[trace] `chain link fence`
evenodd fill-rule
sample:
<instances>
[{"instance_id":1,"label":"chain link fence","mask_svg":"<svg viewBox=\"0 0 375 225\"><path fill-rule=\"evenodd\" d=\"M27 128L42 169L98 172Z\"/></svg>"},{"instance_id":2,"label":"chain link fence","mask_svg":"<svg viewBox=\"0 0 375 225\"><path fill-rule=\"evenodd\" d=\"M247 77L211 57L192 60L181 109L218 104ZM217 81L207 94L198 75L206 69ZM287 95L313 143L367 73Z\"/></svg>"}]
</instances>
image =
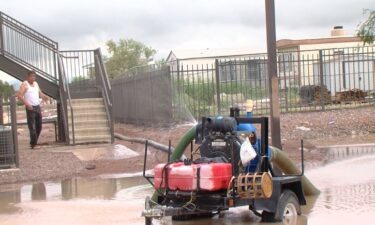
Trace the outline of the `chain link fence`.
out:
<instances>
[{"instance_id":1,"label":"chain link fence","mask_svg":"<svg viewBox=\"0 0 375 225\"><path fill-rule=\"evenodd\" d=\"M113 114L115 122L127 122L139 124L169 123L173 117L172 95L171 86L169 66L158 67L154 66L147 66L132 69L122 76L115 79L111 80L113 99Z\"/></svg>"}]
</instances>

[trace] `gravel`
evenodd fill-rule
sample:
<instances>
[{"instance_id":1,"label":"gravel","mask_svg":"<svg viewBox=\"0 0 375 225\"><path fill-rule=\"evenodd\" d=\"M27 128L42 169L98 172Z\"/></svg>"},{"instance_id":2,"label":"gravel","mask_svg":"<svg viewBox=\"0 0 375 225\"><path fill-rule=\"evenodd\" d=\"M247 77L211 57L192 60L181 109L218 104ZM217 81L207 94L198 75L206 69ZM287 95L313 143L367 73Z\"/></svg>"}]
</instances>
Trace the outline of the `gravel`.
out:
<instances>
[{"instance_id":1,"label":"gravel","mask_svg":"<svg viewBox=\"0 0 375 225\"><path fill-rule=\"evenodd\" d=\"M134 151L134 157L128 158L118 157L120 158L96 158L90 161L83 161L77 158L72 152L66 151L56 151L57 148L62 148L69 149L69 146L63 146L54 142L54 128L46 126L42 130L41 142L47 144L38 149L32 150L27 146L28 138L28 131L24 128L19 130L20 169L0 170L0 184L30 182L68 179L74 177L87 177L96 176L101 174L118 173L138 172L142 170L143 164L144 145L117 140L112 147L108 147L108 151L114 151L116 144L121 144ZM314 146L320 146L342 144L370 143L375 143L375 106L361 108L336 110L321 112L298 113L282 114L280 119L281 123L281 136L284 150L298 158L298 151L301 138L305 140L305 146L308 150L310 154L306 155L307 160L320 160L324 154ZM115 128L115 132L131 137L139 137L153 140L168 146L168 140L171 140L173 146L175 146L182 134L188 130L192 125L182 125L170 127L143 127L127 124L116 124ZM151 148L150 149L150 161L147 168L151 168L155 164L166 160L166 154ZM109 155L117 154L114 152L108 152ZM95 168L89 170L85 167Z\"/></svg>"}]
</instances>

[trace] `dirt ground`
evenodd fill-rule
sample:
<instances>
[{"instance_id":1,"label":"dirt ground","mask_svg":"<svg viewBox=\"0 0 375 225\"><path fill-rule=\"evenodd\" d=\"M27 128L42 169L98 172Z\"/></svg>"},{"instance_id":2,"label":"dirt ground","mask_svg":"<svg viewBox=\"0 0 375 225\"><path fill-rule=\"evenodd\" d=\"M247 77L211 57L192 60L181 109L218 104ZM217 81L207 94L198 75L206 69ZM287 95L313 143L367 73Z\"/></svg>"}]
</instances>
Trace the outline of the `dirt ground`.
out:
<instances>
[{"instance_id":1,"label":"dirt ground","mask_svg":"<svg viewBox=\"0 0 375 225\"><path fill-rule=\"evenodd\" d=\"M141 172L143 168L144 150L144 144L133 143L116 139L115 144L97 144L70 146L55 142L55 132L52 124L45 124L39 141L40 145L32 151L28 145L29 140L27 127L21 125L18 129L19 151L19 169L0 170L0 184L56 180L61 180L73 177L91 177L105 174ZM281 114L281 135L283 148L294 160L298 161L299 155L300 139L304 140L306 162L313 162L320 161L325 157L324 146L331 145L337 145L371 143L375 143L375 106L355 109L345 109L320 112ZM129 124L115 124L115 132L126 136L150 139L165 145L171 140L172 146L176 146L181 136L194 125L190 124L167 126L142 127ZM152 168L156 163L165 162L167 157L165 153L154 149L150 146L147 169ZM118 146L125 146L133 151L132 157L113 157L114 151Z\"/></svg>"}]
</instances>

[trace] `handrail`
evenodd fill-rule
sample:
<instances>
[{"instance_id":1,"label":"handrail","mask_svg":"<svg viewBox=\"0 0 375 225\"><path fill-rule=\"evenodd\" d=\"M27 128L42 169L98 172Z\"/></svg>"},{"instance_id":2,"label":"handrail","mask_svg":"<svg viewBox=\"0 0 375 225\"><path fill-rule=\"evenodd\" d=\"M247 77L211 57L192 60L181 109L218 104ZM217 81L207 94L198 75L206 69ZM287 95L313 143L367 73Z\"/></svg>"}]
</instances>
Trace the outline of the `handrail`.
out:
<instances>
[{"instance_id":1,"label":"handrail","mask_svg":"<svg viewBox=\"0 0 375 225\"><path fill-rule=\"evenodd\" d=\"M6 57L30 69L37 71L45 79L56 84L58 83L58 72L56 66L56 55L59 54L58 49L58 43L50 39L15 19L0 11L0 15L1 43L1 54Z\"/></svg>"},{"instance_id":2,"label":"handrail","mask_svg":"<svg viewBox=\"0 0 375 225\"><path fill-rule=\"evenodd\" d=\"M39 37L44 41L48 43L48 42L52 44L57 45L57 42L56 42L45 36L35 30L31 28L19 21L4 13L0 11L0 15L4 20L2 21L9 21L10 24L14 24L18 27L20 27L29 32L33 35L37 37Z\"/></svg>"},{"instance_id":3,"label":"handrail","mask_svg":"<svg viewBox=\"0 0 375 225\"><path fill-rule=\"evenodd\" d=\"M69 99L68 103L70 108L71 114L72 130L73 146L75 143L75 138L74 119L73 108L71 102L71 97L70 90L68 86L68 80L67 82L65 71L61 57L62 58L63 56L59 54L58 55L58 65L60 69L60 85L63 87L64 91L64 95L67 95L68 100ZM65 105L62 106L64 107L62 107L64 111L63 113L64 117L64 124L66 131L68 143L70 139L68 121L67 114L65 111ZM66 101L66 96L64 96L64 97ZM62 95L61 98L63 97Z\"/></svg>"},{"instance_id":4,"label":"handrail","mask_svg":"<svg viewBox=\"0 0 375 225\"><path fill-rule=\"evenodd\" d=\"M104 84L108 87L109 91L111 91L111 86L107 75L106 66L105 68L104 63L102 59L103 59L100 49L97 49L97 51L99 55L100 61L99 60L100 64L100 65L103 69L103 73L102 75L106 83ZM112 92L108 92L110 93Z\"/></svg>"},{"instance_id":5,"label":"handrail","mask_svg":"<svg viewBox=\"0 0 375 225\"><path fill-rule=\"evenodd\" d=\"M0 14L0 54L3 55L4 53L4 41L3 26L3 20L1 15L1 11Z\"/></svg>"},{"instance_id":6,"label":"handrail","mask_svg":"<svg viewBox=\"0 0 375 225\"><path fill-rule=\"evenodd\" d=\"M45 47L46 47L51 50L54 50L57 43L50 43L48 42L36 35L27 30L24 30L20 27L16 26L16 25L5 20L5 22L3 19L3 25L7 27L11 28L15 31L24 36L27 37L32 40L41 44Z\"/></svg>"},{"instance_id":7,"label":"handrail","mask_svg":"<svg viewBox=\"0 0 375 225\"><path fill-rule=\"evenodd\" d=\"M107 74L106 69L102 60L101 61L102 57L100 49L98 49L95 51L99 54L96 55L96 59L98 63L100 71L100 74L101 80L105 89L106 93L106 97L108 101L111 105L112 107L111 99L109 95L110 91L111 91L111 87L107 76L105 75Z\"/></svg>"},{"instance_id":8,"label":"handrail","mask_svg":"<svg viewBox=\"0 0 375 225\"><path fill-rule=\"evenodd\" d=\"M114 124L112 112L112 103L111 86L109 82L107 74L106 69L103 62L101 53L100 49L96 49L95 52L95 61L97 62L99 75L102 86L101 90L104 96L104 102L106 107L105 108L108 120L108 123L110 127L111 137L111 141L113 144L114 140Z\"/></svg>"}]
</instances>

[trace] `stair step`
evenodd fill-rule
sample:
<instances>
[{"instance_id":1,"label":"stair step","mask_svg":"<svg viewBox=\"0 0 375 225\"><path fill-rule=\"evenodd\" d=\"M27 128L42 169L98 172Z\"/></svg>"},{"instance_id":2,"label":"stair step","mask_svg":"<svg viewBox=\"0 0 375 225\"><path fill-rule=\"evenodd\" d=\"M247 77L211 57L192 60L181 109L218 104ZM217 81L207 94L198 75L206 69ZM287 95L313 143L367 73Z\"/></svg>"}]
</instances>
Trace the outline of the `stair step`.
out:
<instances>
[{"instance_id":1,"label":"stair step","mask_svg":"<svg viewBox=\"0 0 375 225\"><path fill-rule=\"evenodd\" d=\"M104 108L102 109L97 108L92 110L90 109L85 109L77 110L73 110L73 113L74 117L76 117L78 115L83 114L87 115L94 114L92 115L102 114L106 116L107 115L105 110ZM72 114L72 113L69 109L68 111L68 116L70 117Z\"/></svg>"},{"instance_id":2,"label":"stair step","mask_svg":"<svg viewBox=\"0 0 375 225\"><path fill-rule=\"evenodd\" d=\"M102 98L86 98L82 99L72 99L70 100L73 107L74 108L75 106L88 105L103 105L104 103ZM68 104L69 106L69 103Z\"/></svg>"},{"instance_id":3,"label":"stair step","mask_svg":"<svg viewBox=\"0 0 375 225\"><path fill-rule=\"evenodd\" d=\"M95 112L87 113L84 112L80 113L75 113L73 114L74 118L74 121L83 121L96 120L100 119L99 120L107 119L106 113L104 112ZM71 115L68 115L68 119L70 123L71 121Z\"/></svg>"},{"instance_id":4,"label":"stair step","mask_svg":"<svg viewBox=\"0 0 375 225\"><path fill-rule=\"evenodd\" d=\"M68 103L68 113L69 135L72 145L72 125L71 112L73 110L74 122L74 127L75 143L84 143L107 142L111 142L111 138L110 129L108 123L104 102L102 98L86 98L82 99L72 99L71 102L72 110L70 108Z\"/></svg>"},{"instance_id":5,"label":"stair step","mask_svg":"<svg viewBox=\"0 0 375 225\"><path fill-rule=\"evenodd\" d=\"M93 112L106 112L105 107L103 104L101 105L80 105L72 106L73 112L74 114L78 112L88 112L86 113ZM68 108L68 114L71 114L71 109L69 105Z\"/></svg>"},{"instance_id":6,"label":"stair step","mask_svg":"<svg viewBox=\"0 0 375 225\"><path fill-rule=\"evenodd\" d=\"M74 130L75 135L94 135L105 134L109 134L110 131L108 127L98 127L86 128L88 127L80 128L76 128L76 126ZM72 130L70 127L69 132L71 134L72 134Z\"/></svg>"},{"instance_id":7,"label":"stair step","mask_svg":"<svg viewBox=\"0 0 375 225\"><path fill-rule=\"evenodd\" d=\"M108 135L79 135L75 136L75 143L90 143L107 142L111 142L111 137L108 133ZM70 141L72 145L73 143L73 141L71 137Z\"/></svg>"},{"instance_id":8,"label":"stair step","mask_svg":"<svg viewBox=\"0 0 375 225\"><path fill-rule=\"evenodd\" d=\"M102 120L74 120L74 128L88 127L86 128L96 127L94 128L104 127L108 128L108 121L104 119ZM73 123L71 122L70 121L69 126Z\"/></svg>"}]
</instances>

